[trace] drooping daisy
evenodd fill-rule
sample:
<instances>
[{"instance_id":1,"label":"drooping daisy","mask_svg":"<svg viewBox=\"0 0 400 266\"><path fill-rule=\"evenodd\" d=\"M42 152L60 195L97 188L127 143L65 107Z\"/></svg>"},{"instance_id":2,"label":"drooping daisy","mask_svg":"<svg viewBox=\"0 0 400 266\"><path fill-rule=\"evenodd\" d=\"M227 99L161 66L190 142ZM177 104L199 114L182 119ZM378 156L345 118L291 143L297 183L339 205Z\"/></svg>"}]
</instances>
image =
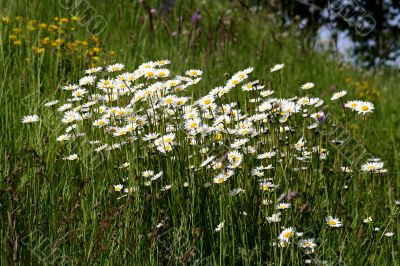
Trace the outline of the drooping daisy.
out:
<instances>
[{"instance_id":1,"label":"drooping daisy","mask_svg":"<svg viewBox=\"0 0 400 266\"><path fill-rule=\"evenodd\" d=\"M277 223L281 221L281 214L282 213L278 212L271 215L271 216L266 218L269 223Z\"/></svg>"},{"instance_id":2,"label":"drooping daisy","mask_svg":"<svg viewBox=\"0 0 400 266\"><path fill-rule=\"evenodd\" d=\"M220 224L219 223L215 229L216 232L222 231L220 230L224 227L225 221L222 221Z\"/></svg>"},{"instance_id":3,"label":"drooping daisy","mask_svg":"<svg viewBox=\"0 0 400 266\"><path fill-rule=\"evenodd\" d=\"M308 90L314 87L316 85L314 83L308 82L310 83L306 83L301 86L301 89L306 90Z\"/></svg>"},{"instance_id":4,"label":"drooping daisy","mask_svg":"<svg viewBox=\"0 0 400 266\"><path fill-rule=\"evenodd\" d=\"M71 135L69 134L65 134L61 135L55 139L59 142L62 142L67 141L71 139Z\"/></svg>"},{"instance_id":5,"label":"drooping daisy","mask_svg":"<svg viewBox=\"0 0 400 266\"><path fill-rule=\"evenodd\" d=\"M165 186L159 190L163 191L167 191L171 189L172 187L172 185L167 185Z\"/></svg>"},{"instance_id":6,"label":"drooping daisy","mask_svg":"<svg viewBox=\"0 0 400 266\"><path fill-rule=\"evenodd\" d=\"M372 217L370 216L366 218L363 220L363 223L367 223L367 224L372 222Z\"/></svg>"},{"instance_id":7,"label":"drooping daisy","mask_svg":"<svg viewBox=\"0 0 400 266\"><path fill-rule=\"evenodd\" d=\"M274 72L278 71L284 68L285 64L278 64L276 65L270 69L271 74L273 72Z\"/></svg>"},{"instance_id":8,"label":"drooping daisy","mask_svg":"<svg viewBox=\"0 0 400 266\"><path fill-rule=\"evenodd\" d=\"M153 140L159 137L159 134L157 133L148 133L150 134L146 134L142 139L144 141L148 141Z\"/></svg>"},{"instance_id":9,"label":"drooping daisy","mask_svg":"<svg viewBox=\"0 0 400 266\"><path fill-rule=\"evenodd\" d=\"M243 193L246 191L241 188L236 188L234 189L233 190L229 192L229 194L231 197L241 194L239 193Z\"/></svg>"},{"instance_id":10,"label":"drooping daisy","mask_svg":"<svg viewBox=\"0 0 400 266\"><path fill-rule=\"evenodd\" d=\"M69 91L75 90L79 88L79 86L74 84L69 84L71 85L64 86L63 89Z\"/></svg>"},{"instance_id":11,"label":"drooping daisy","mask_svg":"<svg viewBox=\"0 0 400 266\"><path fill-rule=\"evenodd\" d=\"M331 100L336 100L346 95L347 93L348 92L344 90L339 92L334 93L332 97L331 96Z\"/></svg>"},{"instance_id":12,"label":"drooping daisy","mask_svg":"<svg viewBox=\"0 0 400 266\"><path fill-rule=\"evenodd\" d=\"M102 70L102 67L94 67L96 68L92 68L85 70L85 74L92 74L98 72Z\"/></svg>"},{"instance_id":13,"label":"drooping daisy","mask_svg":"<svg viewBox=\"0 0 400 266\"><path fill-rule=\"evenodd\" d=\"M55 101L51 101L44 104L44 106L49 107L55 105L60 101L58 100L53 100Z\"/></svg>"},{"instance_id":14,"label":"drooping daisy","mask_svg":"<svg viewBox=\"0 0 400 266\"><path fill-rule=\"evenodd\" d=\"M291 204L289 203L279 203L278 205L277 203L276 209L280 210L287 209L291 207Z\"/></svg>"},{"instance_id":15,"label":"drooping daisy","mask_svg":"<svg viewBox=\"0 0 400 266\"><path fill-rule=\"evenodd\" d=\"M72 154L68 156L63 158L65 160L71 160L69 161L77 160L78 159L78 155L76 154Z\"/></svg>"},{"instance_id":16,"label":"drooping daisy","mask_svg":"<svg viewBox=\"0 0 400 266\"><path fill-rule=\"evenodd\" d=\"M342 222L337 218L331 217L333 216L329 216L325 218L326 223L331 227L342 227Z\"/></svg>"},{"instance_id":17,"label":"drooping daisy","mask_svg":"<svg viewBox=\"0 0 400 266\"><path fill-rule=\"evenodd\" d=\"M151 176L151 181L154 181L158 179L163 175L163 171L160 172L152 177Z\"/></svg>"},{"instance_id":18,"label":"drooping daisy","mask_svg":"<svg viewBox=\"0 0 400 266\"><path fill-rule=\"evenodd\" d=\"M39 121L40 119L38 115L26 115L28 116L24 116L22 119L22 123L34 123Z\"/></svg>"},{"instance_id":19,"label":"drooping daisy","mask_svg":"<svg viewBox=\"0 0 400 266\"><path fill-rule=\"evenodd\" d=\"M391 237L395 234L392 232L386 232L384 235L387 237Z\"/></svg>"}]
</instances>

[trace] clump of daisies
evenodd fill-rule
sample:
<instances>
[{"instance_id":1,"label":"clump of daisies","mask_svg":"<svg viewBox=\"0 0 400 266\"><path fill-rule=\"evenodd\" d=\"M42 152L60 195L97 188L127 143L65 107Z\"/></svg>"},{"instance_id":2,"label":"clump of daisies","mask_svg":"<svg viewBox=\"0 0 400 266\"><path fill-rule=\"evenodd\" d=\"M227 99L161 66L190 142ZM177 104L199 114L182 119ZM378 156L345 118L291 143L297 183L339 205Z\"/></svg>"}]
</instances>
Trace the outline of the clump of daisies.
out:
<instances>
[{"instance_id":1,"label":"clump of daisies","mask_svg":"<svg viewBox=\"0 0 400 266\"><path fill-rule=\"evenodd\" d=\"M116 170L131 176L114 183L112 190L122 198L144 190L167 195L176 191L193 189L215 193L221 198L225 195L235 201L240 201L246 198L248 190L254 195L255 205L263 209L264 226L274 227L288 223L295 212L300 210L292 194L286 192L287 186L279 177L279 173L283 172L287 181L296 179L291 176L301 172L309 182L314 182L317 167L339 167L338 172L354 174L351 168L340 163L332 163L329 145L334 139L325 142L316 137L327 126L326 101L311 95L316 84L309 82L299 86L307 95L302 97L276 98L272 87L268 87L257 80L251 79L253 67L236 72L222 84L210 88L205 95L193 97L191 92L201 82L203 71L191 68L179 76L168 69L169 60L144 62L133 70L121 63L86 70L85 75L74 84L63 86L63 92L69 96L66 102L52 101L45 105L53 107L64 129L55 139L61 146L87 139L90 151L95 154L100 153L118 159ZM279 232L275 232L275 247L287 247L296 240L307 255L315 252L318 245L314 238L297 239L303 235L293 227L285 227ZM348 101L344 106L364 115L375 109L372 103L357 101ZM362 171L370 173L386 173L381 160L370 160L360 167ZM338 217L329 216L320 220L320 226L336 228L344 226ZM80 163L84 157L70 149L63 159L72 163ZM218 212L220 224L211 226L211 231L220 232L226 226L230 226L222 214ZM331 101L342 100L348 93L344 90L333 94ZM285 68L283 63L270 68L270 76ZM22 123L32 123L40 120L37 116L23 117ZM174 174L179 171L184 178L177 180ZM247 210L237 210L245 216L251 212ZM139 164L132 157L143 159ZM132 164L136 170L131 172Z\"/></svg>"}]
</instances>

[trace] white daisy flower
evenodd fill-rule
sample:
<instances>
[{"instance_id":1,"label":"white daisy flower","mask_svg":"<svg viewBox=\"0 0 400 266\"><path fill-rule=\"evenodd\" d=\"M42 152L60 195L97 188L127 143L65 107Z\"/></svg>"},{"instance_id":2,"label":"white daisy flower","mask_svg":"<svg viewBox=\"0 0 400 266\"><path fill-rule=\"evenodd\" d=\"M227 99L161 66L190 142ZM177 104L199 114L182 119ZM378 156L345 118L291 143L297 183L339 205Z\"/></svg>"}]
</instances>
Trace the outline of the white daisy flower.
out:
<instances>
[{"instance_id":1,"label":"white daisy flower","mask_svg":"<svg viewBox=\"0 0 400 266\"><path fill-rule=\"evenodd\" d=\"M222 231L220 230L224 227L225 221L224 221L217 225L216 229L215 227L215 232L217 232Z\"/></svg>"},{"instance_id":2,"label":"white daisy flower","mask_svg":"<svg viewBox=\"0 0 400 266\"><path fill-rule=\"evenodd\" d=\"M308 82L310 83L306 83L301 86L301 89L306 90L308 90L314 87L316 85L314 83Z\"/></svg>"},{"instance_id":3,"label":"white daisy flower","mask_svg":"<svg viewBox=\"0 0 400 266\"><path fill-rule=\"evenodd\" d=\"M278 64L276 65L270 69L271 74L273 72L274 72L278 71L284 68L285 64Z\"/></svg>"},{"instance_id":4,"label":"white daisy flower","mask_svg":"<svg viewBox=\"0 0 400 266\"><path fill-rule=\"evenodd\" d=\"M68 156L63 158L65 160L74 161L72 160L77 160L78 159L78 155L76 154L72 154Z\"/></svg>"},{"instance_id":5,"label":"white daisy flower","mask_svg":"<svg viewBox=\"0 0 400 266\"><path fill-rule=\"evenodd\" d=\"M331 96L331 100L336 100L346 95L347 93L348 92L344 90L339 92L334 93L332 97Z\"/></svg>"},{"instance_id":6,"label":"white daisy flower","mask_svg":"<svg viewBox=\"0 0 400 266\"><path fill-rule=\"evenodd\" d=\"M119 71L123 69L124 69L124 65L122 64L116 63L118 64L109 65L106 70L109 72L114 72Z\"/></svg>"},{"instance_id":7,"label":"white daisy flower","mask_svg":"<svg viewBox=\"0 0 400 266\"><path fill-rule=\"evenodd\" d=\"M329 216L325 218L326 223L331 227L342 227L342 222L337 218L331 217L333 216Z\"/></svg>"},{"instance_id":8,"label":"white daisy flower","mask_svg":"<svg viewBox=\"0 0 400 266\"><path fill-rule=\"evenodd\" d=\"M23 117L21 122L24 123L34 123L39 121L40 119L38 115L28 115Z\"/></svg>"}]
</instances>

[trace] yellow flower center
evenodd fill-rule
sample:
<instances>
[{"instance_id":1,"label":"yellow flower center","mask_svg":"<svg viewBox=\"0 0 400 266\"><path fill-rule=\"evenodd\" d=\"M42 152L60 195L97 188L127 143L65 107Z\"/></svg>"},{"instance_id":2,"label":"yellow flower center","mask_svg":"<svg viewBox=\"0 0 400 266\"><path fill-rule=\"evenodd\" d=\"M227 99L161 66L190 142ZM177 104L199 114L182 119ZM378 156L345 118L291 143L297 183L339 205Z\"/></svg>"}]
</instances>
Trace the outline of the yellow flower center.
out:
<instances>
[{"instance_id":1,"label":"yellow flower center","mask_svg":"<svg viewBox=\"0 0 400 266\"><path fill-rule=\"evenodd\" d=\"M292 232L290 230L288 233L287 231L284 235L283 233L284 238L288 238L292 236Z\"/></svg>"},{"instance_id":2,"label":"yellow flower center","mask_svg":"<svg viewBox=\"0 0 400 266\"><path fill-rule=\"evenodd\" d=\"M305 242L304 245L306 247L311 247L312 245L312 243L310 242Z\"/></svg>"},{"instance_id":3,"label":"yellow flower center","mask_svg":"<svg viewBox=\"0 0 400 266\"><path fill-rule=\"evenodd\" d=\"M328 223L330 224L328 225L335 225L338 223L334 220L330 220Z\"/></svg>"}]
</instances>

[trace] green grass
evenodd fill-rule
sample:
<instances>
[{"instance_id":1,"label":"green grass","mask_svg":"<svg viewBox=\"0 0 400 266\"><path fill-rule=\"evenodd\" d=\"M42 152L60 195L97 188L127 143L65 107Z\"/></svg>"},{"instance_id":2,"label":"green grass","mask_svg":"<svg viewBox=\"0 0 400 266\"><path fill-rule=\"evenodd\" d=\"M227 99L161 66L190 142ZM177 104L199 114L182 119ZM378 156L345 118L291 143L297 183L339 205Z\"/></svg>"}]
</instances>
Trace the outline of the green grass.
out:
<instances>
[{"instance_id":1,"label":"green grass","mask_svg":"<svg viewBox=\"0 0 400 266\"><path fill-rule=\"evenodd\" d=\"M0 90L1 152L0 207L1 265L38 265L58 264L163 265L193 264L204 265L256 265L260 264L295 265L304 263L304 252L294 240L289 247L279 248L271 245L284 227L292 226L318 241L318 247L312 258L345 265L398 265L400 228L399 223L399 207L393 202L400 199L399 172L399 144L400 140L398 78L394 71L368 72L352 68L334 60L330 55L317 53L310 48L302 48L302 37L297 37L295 28L284 28L264 10L254 13L234 1L177 1L174 12L162 17L160 9L161 1L150 1L148 5L158 9L151 22L145 7L136 1L89 1L92 8L85 15L99 14L107 20L107 28L99 35L101 52L99 65L121 62L132 72L140 64L151 60L168 59L172 61L171 70L178 75L191 68L203 69L203 80L183 94L196 99L223 84L236 72L250 66L255 68L250 78L262 80L268 89L272 87L285 98L300 94L299 86L310 81L316 84L311 93L325 100L326 110L335 115L339 130L333 131L331 120L322 127L319 135L306 134L309 145L323 143L331 152L326 163L313 158L309 171L294 172L290 169L304 165L292 158L293 150L285 147L279 136L271 133L251 141L253 147L265 152L275 146L292 155L282 163L274 161L275 170L269 176L279 188L268 196L260 191L256 178L248 174L260 162L252 157L244 161L242 170L226 183L206 189L203 182L212 181L213 174L205 169L196 172L188 169L191 164L199 165L207 156L199 154L201 144L193 147L185 144L184 136L178 136L179 147L174 151L175 160L160 155L138 141L118 152L94 154L90 144L83 140L63 145L54 140L65 130L60 125L61 116L42 104L55 99L66 101L68 94L60 88L64 85L77 82L94 58L60 48L48 49L42 54L36 55L31 48L43 38L45 31L28 33L31 43L24 42L18 47L8 40L15 25L26 29L26 22L31 19L50 24L55 17L70 17L77 14L62 8L57 1L18 1L1 1L1 15L11 17L24 16L21 22L0 23ZM337 169L343 164L355 163L359 154L358 146L383 160L389 174L372 176L357 172L346 176ZM343 89L348 91L347 99L371 100L377 109L367 117L365 133L362 117L346 117L338 102L329 101L334 91ZM269 225L265 218L274 212L274 205L262 205L262 200L267 198L275 202L282 192L298 191L299 195L292 203L294 207L282 213L282 223ZM329 143L333 134L341 134L346 124L355 141L345 145L346 158ZM72 34L50 33L65 40L82 40L90 38L83 21ZM164 176L150 187L145 187L140 173L146 169L164 172ZM121 193L114 192L113 185L123 183L123 177L131 177L123 184L139 186L140 191L120 199ZM338 216L344 224L343 228L331 230L323 221L326 215ZM41 123L25 125L20 122L23 116L35 113L41 117ZM244 94L231 90L231 100L240 102L242 109L248 101ZM92 134L90 139L111 139L85 125L81 129ZM283 61L285 65L280 81L278 73L269 73L271 67ZM301 136L301 130L285 135L292 146ZM61 159L72 152L80 154L80 160L70 162ZM191 21L191 15L199 9L202 17L197 27ZM238 186L247 192L231 198L227 193ZM301 118L288 122L302 130ZM225 226L218 234L213 230L224 219ZM161 187L168 184L174 185L169 192L160 192ZM370 215L374 222L367 226L361 221ZM304 203L310 204L309 212L299 213ZM210 152L222 156L226 150L216 148ZM126 161L131 162L128 169L117 168ZM395 232L391 238L382 235L387 231ZM280 125L270 124L270 133ZM116 51L116 56L109 56L109 51ZM226 142L232 141L232 137L224 136ZM189 188L182 187L185 181L189 182ZM374 232L373 227L380 227L380 232ZM368 82L364 87L355 83Z\"/></svg>"}]
</instances>

